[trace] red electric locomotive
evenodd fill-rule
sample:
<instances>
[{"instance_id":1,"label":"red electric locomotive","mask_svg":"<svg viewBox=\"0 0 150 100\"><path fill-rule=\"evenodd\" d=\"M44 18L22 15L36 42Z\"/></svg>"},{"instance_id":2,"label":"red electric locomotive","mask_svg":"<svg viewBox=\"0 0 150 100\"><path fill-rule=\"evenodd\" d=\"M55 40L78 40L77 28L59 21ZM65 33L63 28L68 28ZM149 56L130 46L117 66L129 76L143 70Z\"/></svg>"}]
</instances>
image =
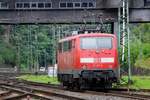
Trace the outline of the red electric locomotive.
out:
<instances>
[{"instance_id":1,"label":"red electric locomotive","mask_svg":"<svg viewBox=\"0 0 150 100\"><path fill-rule=\"evenodd\" d=\"M73 87L83 88L96 87L107 88L112 86L112 83L117 82L118 78L118 67L119 69L118 60L117 44L117 40L116 36L112 34L97 33L93 33L91 34L81 34L64 38L59 41L59 47L57 55L58 65L58 77L59 81L63 83L63 86L66 86L70 88Z\"/></svg>"}]
</instances>

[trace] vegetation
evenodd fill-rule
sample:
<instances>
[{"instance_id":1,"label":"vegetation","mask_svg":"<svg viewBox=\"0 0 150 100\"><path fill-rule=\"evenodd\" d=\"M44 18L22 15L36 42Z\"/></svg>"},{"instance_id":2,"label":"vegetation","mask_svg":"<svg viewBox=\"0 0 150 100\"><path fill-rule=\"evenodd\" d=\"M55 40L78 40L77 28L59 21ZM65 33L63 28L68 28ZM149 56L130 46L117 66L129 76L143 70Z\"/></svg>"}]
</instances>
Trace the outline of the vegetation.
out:
<instances>
[{"instance_id":1,"label":"vegetation","mask_svg":"<svg viewBox=\"0 0 150 100\"><path fill-rule=\"evenodd\" d=\"M18 68L24 71L36 71L38 66L43 67L54 64L55 63L53 59L55 55L54 51L56 50L56 40L55 40L58 34L56 33L59 33L55 31L55 26L49 25L11 25L11 28L7 28L8 26L1 25L0 28L0 64L9 64L13 66L18 66ZM5 41L7 37L8 41ZM9 33L6 32L10 31L9 32Z\"/></svg>"},{"instance_id":2,"label":"vegetation","mask_svg":"<svg viewBox=\"0 0 150 100\"><path fill-rule=\"evenodd\" d=\"M57 81L57 77L50 77L46 75L24 75L17 78L21 79L34 82L43 83L57 84L59 84L58 79Z\"/></svg>"},{"instance_id":3,"label":"vegetation","mask_svg":"<svg viewBox=\"0 0 150 100\"><path fill-rule=\"evenodd\" d=\"M130 88L139 90L142 89L150 89L150 84L149 86L150 80L150 76L132 76L132 83L129 87ZM127 76L123 76L121 82L121 87L128 87L127 83L128 83L128 77Z\"/></svg>"},{"instance_id":4,"label":"vegetation","mask_svg":"<svg viewBox=\"0 0 150 100\"><path fill-rule=\"evenodd\" d=\"M131 42L131 60L132 66L143 68L148 69L150 69L150 23L146 23L148 24L140 24L132 27L134 28L131 31L131 40L130 38Z\"/></svg>"},{"instance_id":5,"label":"vegetation","mask_svg":"<svg viewBox=\"0 0 150 100\"><path fill-rule=\"evenodd\" d=\"M17 54L16 54L18 58L17 59L17 63L21 68L22 69L35 70L37 66L45 66L43 61L51 63L50 60L51 58L52 60L52 56L50 56L52 53L52 43L51 39L52 37L50 36L51 32L49 31L49 27L47 26L29 25L21 25L17 26L14 26L12 31L12 35L11 42L14 47L16 47ZM45 60L42 60L43 59Z\"/></svg>"},{"instance_id":6,"label":"vegetation","mask_svg":"<svg viewBox=\"0 0 150 100\"><path fill-rule=\"evenodd\" d=\"M16 55L14 54L16 54L15 50L13 46L14 45L12 45L9 43L5 41L4 36L4 31L5 31L3 26L0 26L0 64L5 63L13 65L15 64L16 60L15 61Z\"/></svg>"},{"instance_id":7,"label":"vegetation","mask_svg":"<svg viewBox=\"0 0 150 100\"><path fill-rule=\"evenodd\" d=\"M65 34L71 32L69 31L75 30L79 28L79 25L13 25L12 24L10 28L5 27L1 25L0 28L0 63L3 63L10 64L13 66L18 66L23 70L32 71L37 69L37 66L47 66L52 65L55 63L55 59L54 61L57 46L56 44L59 38L63 37L63 36L68 34ZM132 24L130 30L131 28L131 36L130 40L131 46L131 62L132 66L148 69L150 69L150 24L148 23L143 23L141 24ZM4 41L8 39L10 40L8 41ZM10 32L9 34L5 32Z\"/></svg>"},{"instance_id":8,"label":"vegetation","mask_svg":"<svg viewBox=\"0 0 150 100\"><path fill-rule=\"evenodd\" d=\"M14 64L15 62L15 51L13 47L11 47L13 46L7 43L1 42L0 43L0 50L1 48L0 53L0 63Z\"/></svg>"}]
</instances>

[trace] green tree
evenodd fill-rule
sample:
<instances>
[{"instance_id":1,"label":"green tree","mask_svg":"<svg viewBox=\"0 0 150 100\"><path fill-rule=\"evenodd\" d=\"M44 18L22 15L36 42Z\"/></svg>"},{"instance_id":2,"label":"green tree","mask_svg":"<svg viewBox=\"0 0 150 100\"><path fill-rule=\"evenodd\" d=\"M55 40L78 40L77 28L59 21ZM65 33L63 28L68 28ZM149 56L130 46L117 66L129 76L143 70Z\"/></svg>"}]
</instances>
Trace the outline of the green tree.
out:
<instances>
[{"instance_id":1,"label":"green tree","mask_svg":"<svg viewBox=\"0 0 150 100\"><path fill-rule=\"evenodd\" d=\"M131 35L131 53L132 65L137 66L135 67L149 68L150 60L149 61L150 57L150 23L141 23L143 24L134 25L132 26Z\"/></svg>"}]
</instances>

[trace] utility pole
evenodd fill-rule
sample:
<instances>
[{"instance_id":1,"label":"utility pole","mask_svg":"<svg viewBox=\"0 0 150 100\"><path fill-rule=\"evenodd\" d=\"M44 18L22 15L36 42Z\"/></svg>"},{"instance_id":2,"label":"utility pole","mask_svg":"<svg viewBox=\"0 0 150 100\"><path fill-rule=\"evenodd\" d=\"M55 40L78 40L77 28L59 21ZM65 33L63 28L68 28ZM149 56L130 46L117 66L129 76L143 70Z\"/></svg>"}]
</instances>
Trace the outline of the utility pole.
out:
<instances>
[{"instance_id":1,"label":"utility pole","mask_svg":"<svg viewBox=\"0 0 150 100\"><path fill-rule=\"evenodd\" d=\"M121 57L122 62L122 66L126 65L125 64L125 59L127 59L128 71L128 83L132 82L131 81L131 69L130 54L130 38L129 23L129 6L128 2L130 1L127 0L122 0L121 3L121 5L118 10L118 16L119 20L118 18L119 24L119 35L121 36L119 36L121 40L120 45L121 43L122 49L122 59ZM127 58L125 58L126 56L127 54ZM121 8L122 6L122 10Z\"/></svg>"},{"instance_id":2,"label":"utility pole","mask_svg":"<svg viewBox=\"0 0 150 100\"><path fill-rule=\"evenodd\" d=\"M20 50L21 42L20 44L21 40L20 42L20 36L18 32L16 30L16 24L15 27L15 32L17 36L17 41L16 39L17 44L16 42L17 48L17 72L20 72Z\"/></svg>"},{"instance_id":3,"label":"utility pole","mask_svg":"<svg viewBox=\"0 0 150 100\"><path fill-rule=\"evenodd\" d=\"M36 47L35 48L36 52L35 56L36 54L36 61L35 72L38 72L39 68L39 62L38 58L39 60L38 53L38 47L39 43L38 42L38 37L36 32L35 34L35 41ZM39 27L38 26L38 28L39 28Z\"/></svg>"},{"instance_id":4,"label":"utility pole","mask_svg":"<svg viewBox=\"0 0 150 100\"><path fill-rule=\"evenodd\" d=\"M47 53L45 48L44 53L44 65L46 69L47 66Z\"/></svg>"},{"instance_id":5,"label":"utility pole","mask_svg":"<svg viewBox=\"0 0 150 100\"><path fill-rule=\"evenodd\" d=\"M53 55L52 60L53 58L52 62L53 68L53 78L54 76L54 71L55 67L54 69L56 62L56 26L54 27L52 27L53 32L52 30L53 34L52 32L52 42L53 48L52 46L53 49L52 50L53 54L51 55Z\"/></svg>"},{"instance_id":6,"label":"utility pole","mask_svg":"<svg viewBox=\"0 0 150 100\"><path fill-rule=\"evenodd\" d=\"M27 32L27 41L28 53L27 61L28 71L31 71L31 67L30 64L31 66L30 61L30 32ZM28 24L28 28L29 30L29 26Z\"/></svg>"},{"instance_id":7,"label":"utility pole","mask_svg":"<svg viewBox=\"0 0 150 100\"><path fill-rule=\"evenodd\" d=\"M32 38L31 25L29 25L29 36L30 48L30 64L31 72L35 71L34 70L33 65L33 58L32 45Z\"/></svg>"},{"instance_id":8,"label":"utility pole","mask_svg":"<svg viewBox=\"0 0 150 100\"><path fill-rule=\"evenodd\" d=\"M120 18L121 14L121 8L119 4L118 11L118 28L119 26L118 31L117 37L118 39L118 49L119 53L118 56L119 54L118 61L120 64L120 41L121 43L120 39L120 35L121 31L120 32L121 28L121 16ZM119 80L121 77L121 69L119 65L118 74L119 78L118 76Z\"/></svg>"},{"instance_id":9,"label":"utility pole","mask_svg":"<svg viewBox=\"0 0 150 100\"><path fill-rule=\"evenodd\" d=\"M38 33L40 33L40 29L39 31L40 26L38 24L38 32L36 32L34 33L35 41L35 67L34 65L35 69L35 72L38 72L39 70L39 51L38 53L39 49L39 45L38 38Z\"/></svg>"}]
</instances>

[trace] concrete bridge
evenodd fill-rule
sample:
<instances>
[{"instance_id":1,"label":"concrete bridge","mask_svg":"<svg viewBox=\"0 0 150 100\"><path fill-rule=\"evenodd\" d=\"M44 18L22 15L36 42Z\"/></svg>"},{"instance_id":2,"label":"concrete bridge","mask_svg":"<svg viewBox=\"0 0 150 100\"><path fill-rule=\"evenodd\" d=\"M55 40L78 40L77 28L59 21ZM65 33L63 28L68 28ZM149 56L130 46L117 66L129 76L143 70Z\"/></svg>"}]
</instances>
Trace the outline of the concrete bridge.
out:
<instances>
[{"instance_id":1,"label":"concrete bridge","mask_svg":"<svg viewBox=\"0 0 150 100\"><path fill-rule=\"evenodd\" d=\"M111 22L109 23L117 22L118 18L118 8L121 4L121 0L0 0L0 24L34 24L38 23L42 24L59 23L82 23L86 21L87 22L93 22L91 21L99 22L99 17L101 17L106 22ZM150 22L150 0L129 0L130 10L130 22Z\"/></svg>"}]
</instances>

